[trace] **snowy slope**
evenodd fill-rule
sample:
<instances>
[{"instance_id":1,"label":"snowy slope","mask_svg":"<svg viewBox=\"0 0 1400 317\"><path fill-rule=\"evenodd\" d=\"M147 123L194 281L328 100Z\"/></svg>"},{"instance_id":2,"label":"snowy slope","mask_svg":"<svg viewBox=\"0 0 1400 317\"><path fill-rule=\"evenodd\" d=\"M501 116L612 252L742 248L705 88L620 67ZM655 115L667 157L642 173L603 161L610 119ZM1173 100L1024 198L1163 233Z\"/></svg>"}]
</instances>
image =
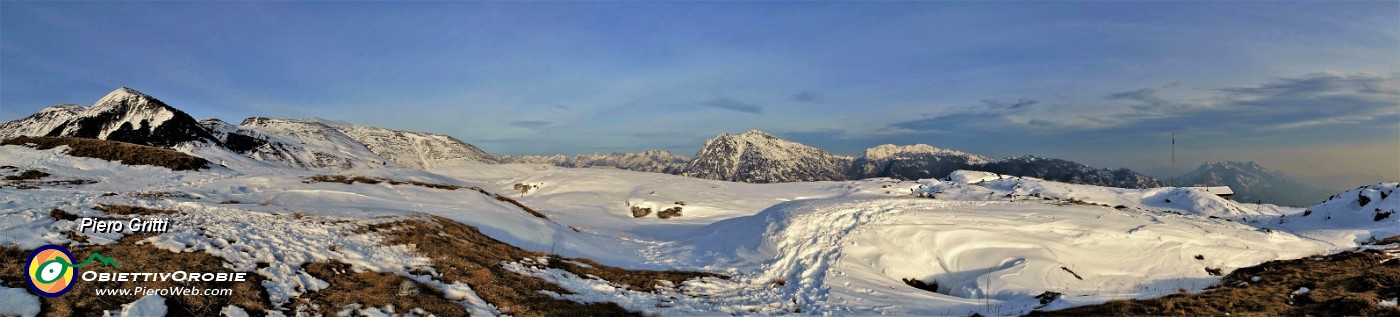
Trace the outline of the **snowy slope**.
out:
<instances>
[{"instance_id":1,"label":"snowy slope","mask_svg":"<svg viewBox=\"0 0 1400 317\"><path fill-rule=\"evenodd\" d=\"M303 120L251 117L243 121L237 128L240 134L265 141L266 145L255 148L246 154L256 159L281 161L295 167L348 169L359 167L385 166L387 161L377 155L364 145L333 127L319 122Z\"/></svg>"},{"instance_id":2,"label":"snowy slope","mask_svg":"<svg viewBox=\"0 0 1400 317\"><path fill-rule=\"evenodd\" d=\"M753 130L737 135L725 133L707 141L682 173L682 175L708 179L760 183L836 180L845 179L844 172L852 158L834 155L820 149L781 139L760 131Z\"/></svg>"},{"instance_id":3,"label":"snowy slope","mask_svg":"<svg viewBox=\"0 0 1400 317\"><path fill-rule=\"evenodd\" d=\"M447 135L395 130L375 127L343 124L334 124L332 126L352 139L364 145L372 152L383 158L403 167L422 169L445 166L455 166L479 163L497 163L496 159L478 148Z\"/></svg>"},{"instance_id":4,"label":"snowy slope","mask_svg":"<svg viewBox=\"0 0 1400 317\"><path fill-rule=\"evenodd\" d=\"M152 97L122 86L108 94L89 107L79 107L72 105L61 105L46 108L35 114L22 119L5 123L0 129L0 139L18 136L63 136L102 139L147 145L167 147L185 143L218 143L191 116Z\"/></svg>"}]
</instances>

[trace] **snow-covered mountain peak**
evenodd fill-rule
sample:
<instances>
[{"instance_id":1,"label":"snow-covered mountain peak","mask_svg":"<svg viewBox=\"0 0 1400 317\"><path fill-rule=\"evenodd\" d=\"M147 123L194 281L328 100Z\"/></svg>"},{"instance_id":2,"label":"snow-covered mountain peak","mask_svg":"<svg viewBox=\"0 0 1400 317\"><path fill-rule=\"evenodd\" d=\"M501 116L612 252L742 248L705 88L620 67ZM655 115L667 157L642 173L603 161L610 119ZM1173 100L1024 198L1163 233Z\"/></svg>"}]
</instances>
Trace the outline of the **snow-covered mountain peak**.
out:
<instances>
[{"instance_id":1,"label":"snow-covered mountain peak","mask_svg":"<svg viewBox=\"0 0 1400 317\"><path fill-rule=\"evenodd\" d=\"M42 109L35 114L66 114L75 115L84 110L86 108L80 105L74 104L61 104L57 105L51 106Z\"/></svg>"},{"instance_id":2,"label":"snow-covered mountain peak","mask_svg":"<svg viewBox=\"0 0 1400 317\"><path fill-rule=\"evenodd\" d=\"M781 139L757 130L752 130L736 136L722 134L706 142L682 174L688 176L712 179L760 183L777 182L839 180L844 178L844 169L850 163L851 157L834 155L821 149Z\"/></svg>"},{"instance_id":3,"label":"snow-covered mountain peak","mask_svg":"<svg viewBox=\"0 0 1400 317\"><path fill-rule=\"evenodd\" d=\"M119 141L147 145L168 147L186 143L218 143L192 117L149 96L123 86L111 92L89 107L73 105L60 105L46 108L26 118L5 123L0 129L0 138L19 136L60 136L90 138Z\"/></svg>"},{"instance_id":4,"label":"snow-covered mountain peak","mask_svg":"<svg viewBox=\"0 0 1400 317\"><path fill-rule=\"evenodd\" d=\"M747 138L754 138L775 139L779 139L772 135L762 131L758 130L750 130L736 136L738 137Z\"/></svg>"},{"instance_id":5,"label":"snow-covered mountain peak","mask_svg":"<svg viewBox=\"0 0 1400 317\"><path fill-rule=\"evenodd\" d=\"M97 101L97 105L106 104L109 102L116 102L130 100L154 100L154 98L149 95L145 94L128 87L119 87L111 93L107 93L101 99Z\"/></svg>"}]
</instances>

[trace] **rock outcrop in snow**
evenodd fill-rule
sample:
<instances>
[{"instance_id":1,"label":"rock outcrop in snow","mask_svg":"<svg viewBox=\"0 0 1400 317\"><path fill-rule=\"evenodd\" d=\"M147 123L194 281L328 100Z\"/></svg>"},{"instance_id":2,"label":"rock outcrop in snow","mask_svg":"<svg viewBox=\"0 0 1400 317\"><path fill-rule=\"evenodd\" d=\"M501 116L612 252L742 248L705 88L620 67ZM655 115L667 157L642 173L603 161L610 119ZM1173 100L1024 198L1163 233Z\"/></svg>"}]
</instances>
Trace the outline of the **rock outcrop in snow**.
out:
<instances>
[{"instance_id":1,"label":"rock outcrop in snow","mask_svg":"<svg viewBox=\"0 0 1400 317\"><path fill-rule=\"evenodd\" d=\"M781 139L760 131L754 130L737 135L730 135L725 133L707 141L681 174L686 176L719 180L761 183L845 180L844 172L851 161L850 157L834 155L824 150Z\"/></svg>"},{"instance_id":2,"label":"rock outcrop in snow","mask_svg":"<svg viewBox=\"0 0 1400 317\"><path fill-rule=\"evenodd\" d=\"M1182 176L1178 183L1193 186L1230 186L1235 193L1234 199L1249 202L1262 201L1268 203L1296 206L1305 206L1319 202L1331 193L1324 190L1303 184L1278 171L1266 168L1254 162L1206 162L1195 170Z\"/></svg>"},{"instance_id":3,"label":"rock outcrop in snow","mask_svg":"<svg viewBox=\"0 0 1400 317\"><path fill-rule=\"evenodd\" d=\"M91 138L165 147L188 143L218 143L215 138L200 126L191 116L152 97L126 87L121 87L111 92L88 108L74 105L59 105L46 108L28 117L0 125L0 139L22 136L46 136Z\"/></svg>"}]
</instances>

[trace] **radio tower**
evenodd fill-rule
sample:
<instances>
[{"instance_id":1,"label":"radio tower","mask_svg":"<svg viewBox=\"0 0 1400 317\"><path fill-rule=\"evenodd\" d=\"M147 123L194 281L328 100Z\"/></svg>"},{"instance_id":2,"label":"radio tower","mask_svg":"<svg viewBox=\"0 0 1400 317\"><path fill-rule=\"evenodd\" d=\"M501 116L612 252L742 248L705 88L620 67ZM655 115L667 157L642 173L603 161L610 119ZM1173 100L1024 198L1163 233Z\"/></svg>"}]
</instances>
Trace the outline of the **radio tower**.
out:
<instances>
[{"instance_id":1,"label":"radio tower","mask_svg":"<svg viewBox=\"0 0 1400 317\"><path fill-rule=\"evenodd\" d=\"M1170 180L1170 186L1175 187L1178 185L1174 182L1176 181L1175 168L1175 150L1174 152L1175 144L1175 136L1174 131L1171 134L1171 164L1170 171L1171 175Z\"/></svg>"}]
</instances>

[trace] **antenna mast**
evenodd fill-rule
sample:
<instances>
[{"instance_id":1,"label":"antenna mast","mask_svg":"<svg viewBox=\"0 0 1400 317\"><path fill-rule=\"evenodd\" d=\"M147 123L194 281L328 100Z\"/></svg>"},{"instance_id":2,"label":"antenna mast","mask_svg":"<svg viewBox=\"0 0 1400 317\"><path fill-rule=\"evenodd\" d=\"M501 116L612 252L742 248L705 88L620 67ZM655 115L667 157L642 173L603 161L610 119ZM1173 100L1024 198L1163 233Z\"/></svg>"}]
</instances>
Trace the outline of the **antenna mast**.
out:
<instances>
[{"instance_id":1,"label":"antenna mast","mask_svg":"<svg viewBox=\"0 0 1400 317\"><path fill-rule=\"evenodd\" d=\"M1173 187L1177 186L1176 182L1175 167L1175 135L1174 130L1171 134L1171 166L1170 171L1171 175L1170 180L1170 185Z\"/></svg>"}]
</instances>

